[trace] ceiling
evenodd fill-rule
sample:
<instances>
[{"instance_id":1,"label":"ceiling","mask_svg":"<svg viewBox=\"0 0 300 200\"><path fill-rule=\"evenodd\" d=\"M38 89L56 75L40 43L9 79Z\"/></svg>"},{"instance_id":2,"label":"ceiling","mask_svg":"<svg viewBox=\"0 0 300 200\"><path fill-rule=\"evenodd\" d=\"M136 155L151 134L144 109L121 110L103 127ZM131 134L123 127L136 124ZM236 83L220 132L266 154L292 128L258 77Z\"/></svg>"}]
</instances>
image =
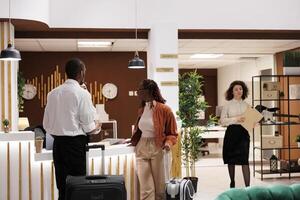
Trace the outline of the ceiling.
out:
<instances>
[{"instance_id":1,"label":"ceiling","mask_svg":"<svg viewBox=\"0 0 300 200\"><path fill-rule=\"evenodd\" d=\"M182 68L216 68L237 63L249 61L260 57L273 55L274 53L296 48L300 47L300 40L244 40L222 39L179 39L178 49L179 57L179 66ZM77 48L77 42L79 39L25 39L17 38L15 41L15 47L21 51L28 51L47 52L51 51L72 52L77 51L81 52L92 51L104 52L111 51L133 51L137 49L139 51L147 51L148 41L147 39L98 39L94 40L90 39L83 39L87 41L109 41L113 42L113 46L102 48ZM196 53L221 53L225 56L213 59L193 59L189 57Z\"/></svg>"}]
</instances>

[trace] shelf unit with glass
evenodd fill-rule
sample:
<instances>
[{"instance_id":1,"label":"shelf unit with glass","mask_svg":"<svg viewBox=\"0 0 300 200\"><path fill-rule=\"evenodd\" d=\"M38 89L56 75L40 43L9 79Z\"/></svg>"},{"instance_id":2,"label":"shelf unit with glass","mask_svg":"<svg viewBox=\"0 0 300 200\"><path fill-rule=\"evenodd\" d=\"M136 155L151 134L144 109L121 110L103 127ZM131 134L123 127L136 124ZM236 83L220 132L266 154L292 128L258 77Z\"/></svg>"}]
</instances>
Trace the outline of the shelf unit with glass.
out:
<instances>
[{"instance_id":1,"label":"shelf unit with glass","mask_svg":"<svg viewBox=\"0 0 300 200\"><path fill-rule=\"evenodd\" d=\"M254 109L257 105L267 107L279 108L279 116L273 116L272 120L260 122L258 127L254 128L252 133L253 139L253 176L259 173L263 181L264 175L277 174L281 176L286 173L290 179L292 173L300 173L300 165L299 167L299 171L291 168L291 162L297 153L300 158L300 149L292 139L294 138L296 129L300 130L300 117L295 117L299 115L300 109L293 109L300 106L300 98L295 97L291 98L290 91L290 85L295 84L300 84L300 75L260 75L252 77L252 105ZM263 136L268 135L275 136L275 132L277 136L283 136L282 146L263 147ZM278 160L277 165L277 170L271 169L270 164L267 167L264 163L265 159L268 154L277 155ZM272 83L277 84L278 90L274 90L268 95L269 91L265 84L267 83L272 85ZM284 170L281 166L281 163L286 161L288 164L288 168ZM260 152L260 157L259 162L255 160L256 156L256 152ZM258 136L259 145L255 144ZM272 134L266 134L266 132L271 133Z\"/></svg>"}]
</instances>

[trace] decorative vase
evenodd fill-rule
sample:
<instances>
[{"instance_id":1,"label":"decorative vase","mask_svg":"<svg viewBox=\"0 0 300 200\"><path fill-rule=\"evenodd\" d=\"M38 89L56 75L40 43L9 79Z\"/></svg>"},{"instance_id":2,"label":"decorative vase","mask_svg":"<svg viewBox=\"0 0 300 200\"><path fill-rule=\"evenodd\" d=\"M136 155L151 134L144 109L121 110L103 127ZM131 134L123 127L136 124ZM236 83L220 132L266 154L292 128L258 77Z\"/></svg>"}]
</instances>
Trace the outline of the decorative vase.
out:
<instances>
[{"instance_id":1,"label":"decorative vase","mask_svg":"<svg viewBox=\"0 0 300 200\"><path fill-rule=\"evenodd\" d=\"M9 133L10 129L9 130L9 126L4 126L4 133Z\"/></svg>"},{"instance_id":2,"label":"decorative vase","mask_svg":"<svg viewBox=\"0 0 300 200\"><path fill-rule=\"evenodd\" d=\"M36 153L41 153L43 146L43 141L45 140L41 139L36 139L35 141Z\"/></svg>"},{"instance_id":3,"label":"decorative vase","mask_svg":"<svg viewBox=\"0 0 300 200\"><path fill-rule=\"evenodd\" d=\"M95 119L101 121L99 122L104 121L108 121L109 119L109 115L105 112L104 105L105 104L96 104L96 107L97 119Z\"/></svg>"}]
</instances>

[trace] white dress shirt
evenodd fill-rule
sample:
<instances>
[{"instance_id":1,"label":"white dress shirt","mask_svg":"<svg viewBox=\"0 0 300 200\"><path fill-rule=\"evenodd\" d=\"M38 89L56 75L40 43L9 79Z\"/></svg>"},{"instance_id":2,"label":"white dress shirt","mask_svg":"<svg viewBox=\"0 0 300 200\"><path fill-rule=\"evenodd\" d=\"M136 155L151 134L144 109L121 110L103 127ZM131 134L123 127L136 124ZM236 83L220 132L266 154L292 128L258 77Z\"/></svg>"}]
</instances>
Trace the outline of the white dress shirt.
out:
<instances>
[{"instance_id":1,"label":"white dress shirt","mask_svg":"<svg viewBox=\"0 0 300 200\"><path fill-rule=\"evenodd\" d=\"M149 102L146 102L143 113L139 121L138 127L142 132L142 137L148 138L152 138L155 137L154 131L155 132L153 120L153 111Z\"/></svg>"},{"instance_id":2,"label":"white dress shirt","mask_svg":"<svg viewBox=\"0 0 300 200\"><path fill-rule=\"evenodd\" d=\"M249 106L246 102L242 100L238 100L232 99L223 107L221 114L220 121L222 126L228 126L232 124L239 124L237 120L238 120L238 116L239 117L243 114Z\"/></svg>"},{"instance_id":3,"label":"white dress shirt","mask_svg":"<svg viewBox=\"0 0 300 200\"><path fill-rule=\"evenodd\" d=\"M86 90L82 88L76 80L71 79L67 79L63 84L54 89L48 94L47 99L47 103L44 114L43 125L45 130L50 134L58 136L71 136L86 135L86 133L90 132L96 128L95 122L96 110L92 102L90 93Z\"/></svg>"}]
</instances>

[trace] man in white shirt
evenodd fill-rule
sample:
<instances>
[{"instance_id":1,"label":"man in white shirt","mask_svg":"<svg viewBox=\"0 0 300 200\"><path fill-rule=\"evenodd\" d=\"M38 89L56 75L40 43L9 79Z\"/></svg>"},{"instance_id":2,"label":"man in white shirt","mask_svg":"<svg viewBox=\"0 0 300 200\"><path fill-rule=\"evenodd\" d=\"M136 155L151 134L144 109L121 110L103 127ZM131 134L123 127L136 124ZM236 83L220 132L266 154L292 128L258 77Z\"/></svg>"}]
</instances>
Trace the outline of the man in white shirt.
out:
<instances>
[{"instance_id":1,"label":"man in white shirt","mask_svg":"<svg viewBox=\"0 0 300 200\"><path fill-rule=\"evenodd\" d=\"M92 102L90 93L85 89L80 86L84 83L86 68L84 64L81 60L75 58L68 61L65 66L65 71L67 75L68 79L61 85L49 92L47 99L47 103L44 114L43 125L45 130L54 137L53 150L53 156L57 186L59 193L59 200L65 200L65 191L66 177L69 175L75 176L86 175L86 155L85 148L88 141L87 134L96 134L100 132L101 128L101 124L95 122L96 110Z\"/></svg>"}]
</instances>

